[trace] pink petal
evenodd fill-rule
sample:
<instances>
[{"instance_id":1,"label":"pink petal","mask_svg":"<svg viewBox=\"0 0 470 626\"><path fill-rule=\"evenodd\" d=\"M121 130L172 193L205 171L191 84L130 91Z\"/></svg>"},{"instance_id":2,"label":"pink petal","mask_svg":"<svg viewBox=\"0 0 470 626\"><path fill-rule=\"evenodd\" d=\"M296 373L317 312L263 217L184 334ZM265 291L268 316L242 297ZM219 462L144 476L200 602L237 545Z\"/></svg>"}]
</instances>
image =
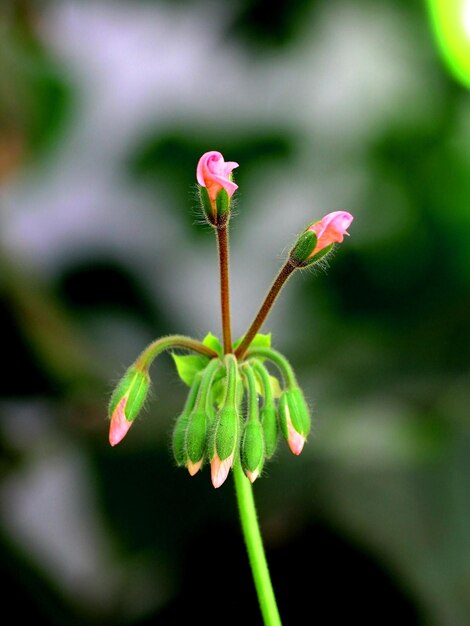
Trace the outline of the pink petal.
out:
<instances>
[{"instance_id":1,"label":"pink petal","mask_svg":"<svg viewBox=\"0 0 470 626\"><path fill-rule=\"evenodd\" d=\"M341 243L345 235L349 235L347 229L353 220L353 216L349 213L344 211L338 211L327 214L319 221L311 225L308 230L315 232L317 236L317 244L310 256L314 255L332 243Z\"/></svg>"},{"instance_id":2,"label":"pink petal","mask_svg":"<svg viewBox=\"0 0 470 626\"><path fill-rule=\"evenodd\" d=\"M188 458L187 464L187 468L191 476L194 476L200 469L202 465L203 460L202 459L196 463L194 463L189 459Z\"/></svg>"},{"instance_id":3,"label":"pink petal","mask_svg":"<svg viewBox=\"0 0 470 626\"><path fill-rule=\"evenodd\" d=\"M233 463L233 454L223 461L222 462L216 453L212 460L211 465L211 477L213 486L216 488L220 487L225 481L227 477L231 467Z\"/></svg>"},{"instance_id":4,"label":"pink petal","mask_svg":"<svg viewBox=\"0 0 470 626\"><path fill-rule=\"evenodd\" d=\"M296 431L292 423L288 406L286 403L285 409L286 415L287 435L287 442L290 449L293 454L298 455L301 453L306 440L304 436Z\"/></svg>"},{"instance_id":5,"label":"pink petal","mask_svg":"<svg viewBox=\"0 0 470 626\"><path fill-rule=\"evenodd\" d=\"M230 180L230 175L233 169L239 166L234 162L225 162L222 153L215 151L205 152L199 160L197 167L197 181L201 186L205 186L208 190L210 199L214 201L218 192L223 188L227 191L230 198L238 187L238 186Z\"/></svg>"},{"instance_id":6,"label":"pink petal","mask_svg":"<svg viewBox=\"0 0 470 626\"><path fill-rule=\"evenodd\" d=\"M197 179L198 183L202 186L206 186L205 174L209 167L208 163L211 162L211 163L219 161L221 158L223 161L223 157L221 153L216 151L211 151L203 154L199 160L197 167Z\"/></svg>"},{"instance_id":7,"label":"pink petal","mask_svg":"<svg viewBox=\"0 0 470 626\"><path fill-rule=\"evenodd\" d=\"M246 474L252 484L253 484L258 477L259 477L259 472L257 468L254 472L250 472L248 469L246 472Z\"/></svg>"},{"instance_id":8,"label":"pink petal","mask_svg":"<svg viewBox=\"0 0 470 626\"><path fill-rule=\"evenodd\" d=\"M111 417L109 436L109 441L112 447L113 446L117 445L126 435L133 422L126 419L125 414L125 408L127 401L127 396L124 396L117 405Z\"/></svg>"}]
</instances>

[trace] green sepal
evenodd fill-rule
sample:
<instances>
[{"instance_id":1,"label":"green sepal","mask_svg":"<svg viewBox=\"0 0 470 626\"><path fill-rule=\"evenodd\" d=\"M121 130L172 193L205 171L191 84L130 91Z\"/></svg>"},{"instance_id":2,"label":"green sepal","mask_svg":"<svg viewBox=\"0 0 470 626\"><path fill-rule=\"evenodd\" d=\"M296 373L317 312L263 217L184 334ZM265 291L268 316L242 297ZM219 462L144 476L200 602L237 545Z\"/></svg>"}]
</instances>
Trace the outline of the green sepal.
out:
<instances>
[{"instance_id":1,"label":"green sepal","mask_svg":"<svg viewBox=\"0 0 470 626\"><path fill-rule=\"evenodd\" d=\"M207 415L205 411L201 410L195 410L190 414L186 431L186 443L185 441L186 452L190 460L194 463L196 463L202 459L206 448L207 432Z\"/></svg>"},{"instance_id":2,"label":"green sepal","mask_svg":"<svg viewBox=\"0 0 470 626\"><path fill-rule=\"evenodd\" d=\"M265 450L263 428L259 420L248 420L245 426L242 439L241 452L242 465L244 469L253 472L257 469L260 474L264 462Z\"/></svg>"},{"instance_id":3,"label":"green sepal","mask_svg":"<svg viewBox=\"0 0 470 626\"><path fill-rule=\"evenodd\" d=\"M188 456L186 446L186 432L189 420L189 415L186 413L182 413L177 420L173 431L172 440L172 450L176 462L179 467L183 467L187 465Z\"/></svg>"},{"instance_id":4,"label":"green sepal","mask_svg":"<svg viewBox=\"0 0 470 626\"><path fill-rule=\"evenodd\" d=\"M226 190L223 188L219 190L216 196L216 209L217 217L222 219L222 221L225 221L229 211L230 199L228 194Z\"/></svg>"},{"instance_id":5,"label":"green sepal","mask_svg":"<svg viewBox=\"0 0 470 626\"><path fill-rule=\"evenodd\" d=\"M289 257L292 263L297 266L302 265L308 260L309 256L314 250L317 244L317 234L313 231L307 230L300 235L290 253Z\"/></svg>"},{"instance_id":6,"label":"green sepal","mask_svg":"<svg viewBox=\"0 0 470 626\"><path fill-rule=\"evenodd\" d=\"M277 448L279 437L279 428L276 411L276 406L272 403L263 406L260 412L260 418L264 434L265 450L266 457L271 458Z\"/></svg>"},{"instance_id":7,"label":"green sepal","mask_svg":"<svg viewBox=\"0 0 470 626\"><path fill-rule=\"evenodd\" d=\"M215 222L214 208L210 199L208 191L205 186L198 186L199 190L199 195L202 209L208 222L214 226Z\"/></svg>"},{"instance_id":8,"label":"green sepal","mask_svg":"<svg viewBox=\"0 0 470 626\"><path fill-rule=\"evenodd\" d=\"M178 375L185 384L190 387L193 383L195 377L197 373L205 369L208 364L210 359L208 357L197 355L178 355L174 353L170 353L175 363Z\"/></svg>"},{"instance_id":9,"label":"green sepal","mask_svg":"<svg viewBox=\"0 0 470 626\"><path fill-rule=\"evenodd\" d=\"M137 417L144 403L148 393L150 385L150 378L147 370L138 368L132 365L127 370L115 389L110 399L108 411L110 418L123 397L127 395L127 399L124 412L127 420L132 421Z\"/></svg>"},{"instance_id":10,"label":"green sepal","mask_svg":"<svg viewBox=\"0 0 470 626\"><path fill-rule=\"evenodd\" d=\"M319 261L331 252L334 247L335 243L332 243L321 250L316 254L312 257L306 260L302 265L302 267L307 267Z\"/></svg>"},{"instance_id":11,"label":"green sepal","mask_svg":"<svg viewBox=\"0 0 470 626\"><path fill-rule=\"evenodd\" d=\"M223 349L222 345L220 341L216 336L209 332L203 340L202 344L210 348L216 352L219 356L223 357Z\"/></svg>"},{"instance_id":12,"label":"green sepal","mask_svg":"<svg viewBox=\"0 0 470 626\"><path fill-rule=\"evenodd\" d=\"M306 438L310 430L311 422L309 409L302 392L299 387L293 387L283 392L279 401L279 419L282 432L285 438L288 439L287 417L289 416L295 430Z\"/></svg>"},{"instance_id":13,"label":"green sepal","mask_svg":"<svg viewBox=\"0 0 470 626\"><path fill-rule=\"evenodd\" d=\"M234 454L238 443L240 422L238 413L235 407L231 406L227 406L222 408L216 421L215 426L213 439L214 451L222 461Z\"/></svg>"}]
</instances>

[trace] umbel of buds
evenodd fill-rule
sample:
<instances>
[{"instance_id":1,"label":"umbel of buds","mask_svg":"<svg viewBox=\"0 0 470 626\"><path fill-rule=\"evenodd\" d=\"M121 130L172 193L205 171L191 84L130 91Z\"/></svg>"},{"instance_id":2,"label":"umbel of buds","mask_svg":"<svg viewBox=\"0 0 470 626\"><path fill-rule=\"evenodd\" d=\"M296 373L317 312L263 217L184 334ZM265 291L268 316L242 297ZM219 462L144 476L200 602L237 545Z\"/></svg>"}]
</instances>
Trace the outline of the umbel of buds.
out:
<instances>
[{"instance_id":1,"label":"umbel of buds","mask_svg":"<svg viewBox=\"0 0 470 626\"><path fill-rule=\"evenodd\" d=\"M222 486L234 465L239 465L252 483L261 476L266 462L273 456L282 435L291 452L297 456L302 452L311 428L310 409L291 366L284 356L271 347L271 337L258 332L282 286L291 274L321 261L337 244L342 242L353 219L352 215L344 211L335 211L312 223L299 235L251 327L241 339L232 344L229 325L224 317L224 297L222 297L223 345L211 332L201 341L178 335L164 337L151 343L127 370L112 395L109 405L110 426L109 441L114 446L122 440L143 407L150 385L149 370L156 356L169 349L173 357L179 377L190 388L182 411L175 423L172 439L173 454L177 466L186 468L192 477L209 464L213 486L217 488ZM210 151L201 156L197 168L197 178L202 209L207 220L219 233L228 227L231 199L238 186L232 180L232 172L239 164L225 161L220 152ZM181 351L192 353L182 355Z\"/></svg>"}]
</instances>

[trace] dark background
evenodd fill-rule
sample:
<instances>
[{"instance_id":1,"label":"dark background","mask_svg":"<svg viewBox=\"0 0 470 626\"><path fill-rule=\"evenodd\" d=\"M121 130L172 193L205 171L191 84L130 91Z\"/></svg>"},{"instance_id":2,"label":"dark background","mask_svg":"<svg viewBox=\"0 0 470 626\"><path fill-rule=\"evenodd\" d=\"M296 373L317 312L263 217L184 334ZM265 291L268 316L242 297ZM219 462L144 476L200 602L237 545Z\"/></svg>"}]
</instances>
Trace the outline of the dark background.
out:
<instances>
[{"instance_id":1,"label":"dark background","mask_svg":"<svg viewBox=\"0 0 470 626\"><path fill-rule=\"evenodd\" d=\"M153 366L153 399L124 442L112 450L107 443L106 403L114 383L147 343L164 333L220 334L215 247L211 230L201 225L195 201L195 166L201 153L214 149L239 163L236 216L231 227L234 335L244 332L289 247L304 226L333 210L349 210L356 218L325 273L295 275L263 329L273 332L273 345L289 356L314 411L314 431L300 458L294 458L283 444L254 487L274 585L285 624L322 624L358 620L363 624L462 626L469 623L470 527L469 323L470 304L470 96L441 60L424 2L373 0L264 2L24 1L1 3L0 68L0 268L2 351L0 386L0 538L2 607L21 619L43 624L197 624L228 619L258 624L260 620L230 481L216 492L206 469L194 478L175 468L169 448L172 426L186 396L167 356Z\"/></svg>"}]
</instances>

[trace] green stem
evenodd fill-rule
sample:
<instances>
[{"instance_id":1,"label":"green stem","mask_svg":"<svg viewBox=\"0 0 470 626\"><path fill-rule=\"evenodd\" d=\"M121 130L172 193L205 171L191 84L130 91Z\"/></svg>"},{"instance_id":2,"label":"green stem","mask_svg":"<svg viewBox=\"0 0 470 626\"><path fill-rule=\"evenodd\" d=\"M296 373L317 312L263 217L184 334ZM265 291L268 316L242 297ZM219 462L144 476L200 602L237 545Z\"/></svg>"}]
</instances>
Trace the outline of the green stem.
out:
<instances>
[{"instance_id":1,"label":"green stem","mask_svg":"<svg viewBox=\"0 0 470 626\"><path fill-rule=\"evenodd\" d=\"M281 626L281 621L271 581L258 522L251 483L244 473L239 461L237 461L233 468L236 493L242 527L259 603L265 626Z\"/></svg>"},{"instance_id":2,"label":"green stem","mask_svg":"<svg viewBox=\"0 0 470 626\"><path fill-rule=\"evenodd\" d=\"M282 354L272 348L260 347L253 347L247 353L248 357L255 357L268 359L276 365L280 371L283 377L285 383L289 388L298 387L296 376L290 364Z\"/></svg>"},{"instance_id":3,"label":"green stem","mask_svg":"<svg viewBox=\"0 0 470 626\"><path fill-rule=\"evenodd\" d=\"M235 354L240 361L243 358L251 343L261 327L270 311L276 299L285 283L292 273L298 266L294 265L289 258L281 269L273 283L259 311L242 341L235 351Z\"/></svg>"},{"instance_id":4,"label":"green stem","mask_svg":"<svg viewBox=\"0 0 470 626\"><path fill-rule=\"evenodd\" d=\"M217 238L219 258L220 280L221 309L222 321L223 345L225 354L232 352L232 340L231 327L230 304L229 277L229 257L228 234L228 222L226 224L217 228Z\"/></svg>"},{"instance_id":5,"label":"green stem","mask_svg":"<svg viewBox=\"0 0 470 626\"><path fill-rule=\"evenodd\" d=\"M154 341L141 353L135 362L135 366L139 369L148 369L155 358L164 351L170 349L175 349L179 348L196 352L210 358L218 357L218 354L213 350L200 342L188 337L180 335L170 335Z\"/></svg>"}]
</instances>

